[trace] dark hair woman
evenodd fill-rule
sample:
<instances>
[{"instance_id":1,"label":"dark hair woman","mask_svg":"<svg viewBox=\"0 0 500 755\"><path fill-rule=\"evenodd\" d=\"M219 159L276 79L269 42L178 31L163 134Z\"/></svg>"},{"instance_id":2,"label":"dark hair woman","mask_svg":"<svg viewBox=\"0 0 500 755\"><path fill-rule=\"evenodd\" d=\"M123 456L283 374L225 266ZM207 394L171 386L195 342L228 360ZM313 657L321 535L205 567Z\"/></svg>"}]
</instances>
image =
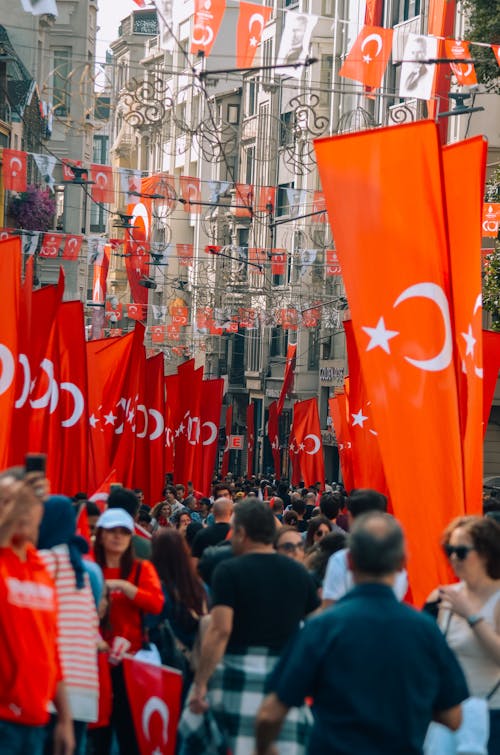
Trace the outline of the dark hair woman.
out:
<instances>
[{"instance_id":1,"label":"dark hair woman","mask_svg":"<svg viewBox=\"0 0 500 755\"><path fill-rule=\"evenodd\" d=\"M186 657L190 656L196 638L201 617L207 613L206 591L196 572L185 537L177 530L171 528L161 530L152 538L152 562L161 581L165 600L162 612L156 616L147 618L150 639L162 650L162 627L167 623L172 631L180 648L185 652ZM184 668L186 685L190 675L188 669Z\"/></svg>"},{"instance_id":2,"label":"dark hair woman","mask_svg":"<svg viewBox=\"0 0 500 755\"><path fill-rule=\"evenodd\" d=\"M146 613L157 614L161 611L164 601L161 586L153 564L135 558L132 542L134 523L132 518L124 509L114 508L103 512L97 523L94 550L95 559L103 571L109 602L107 615L101 624L102 637L111 647L111 659L116 665L112 666L111 675L113 691L113 707L110 727L98 737L97 753L110 752L111 730L115 730L121 751L128 754L139 753L138 749L120 661L124 652L122 638L130 643L127 652L133 654L142 648L144 637L144 617ZM117 643L123 647L120 653L116 650Z\"/></svg>"},{"instance_id":3,"label":"dark hair woman","mask_svg":"<svg viewBox=\"0 0 500 755\"><path fill-rule=\"evenodd\" d=\"M332 526L330 521L324 516L320 515L312 518L309 522L305 542L305 547L306 553L314 547L319 542L321 538L329 534L332 530Z\"/></svg>"}]
</instances>

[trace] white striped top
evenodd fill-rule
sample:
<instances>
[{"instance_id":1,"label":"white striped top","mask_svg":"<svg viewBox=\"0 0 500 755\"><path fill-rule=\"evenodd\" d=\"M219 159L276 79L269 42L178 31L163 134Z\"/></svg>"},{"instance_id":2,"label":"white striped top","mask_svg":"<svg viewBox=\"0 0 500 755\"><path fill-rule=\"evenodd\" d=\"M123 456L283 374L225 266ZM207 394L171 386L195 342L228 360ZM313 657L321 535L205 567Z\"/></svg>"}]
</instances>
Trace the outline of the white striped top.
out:
<instances>
[{"instance_id":1,"label":"white striped top","mask_svg":"<svg viewBox=\"0 0 500 755\"><path fill-rule=\"evenodd\" d=\"M63 544L48 550L43 550L39 552L50 574L55 579L58 604L58 647L63 676L67 689L73 720L92 722L97 721L99 688L97 662L97 644L100 640L97 615L88 575L84 574L85 585L79 591L76 587L75 574L69 558L68 547Z\"/></svg>"}]
</instances>

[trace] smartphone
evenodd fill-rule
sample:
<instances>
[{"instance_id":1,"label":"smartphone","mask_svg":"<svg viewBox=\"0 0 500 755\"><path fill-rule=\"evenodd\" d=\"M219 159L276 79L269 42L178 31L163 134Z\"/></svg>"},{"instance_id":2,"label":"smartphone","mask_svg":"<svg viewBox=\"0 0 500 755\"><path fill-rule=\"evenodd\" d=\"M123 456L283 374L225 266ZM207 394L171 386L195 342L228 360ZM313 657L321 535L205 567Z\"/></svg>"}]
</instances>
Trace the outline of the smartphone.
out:
<instances>
[{"instance_id":1,"label":"smartphone","mask_svg":"<svg viewBox=\"0 0 500 755\"><path fill-rule=\"evenodd\" d=\"M25 455L25 468L27 473L36 472L45 473L46 469L46 454L39 454L31 453Z\"/></svg>"}]
</instances>

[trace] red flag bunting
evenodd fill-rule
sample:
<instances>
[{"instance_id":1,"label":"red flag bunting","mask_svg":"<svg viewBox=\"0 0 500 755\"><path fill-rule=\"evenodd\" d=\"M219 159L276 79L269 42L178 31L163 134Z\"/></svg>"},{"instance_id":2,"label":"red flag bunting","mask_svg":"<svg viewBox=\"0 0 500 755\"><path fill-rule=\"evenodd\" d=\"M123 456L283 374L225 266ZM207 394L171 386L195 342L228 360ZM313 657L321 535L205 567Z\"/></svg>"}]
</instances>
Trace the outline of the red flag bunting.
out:
<instances>
[{"instance_id":1,"label":"red flag bunting","mask_svg":"<svg viewBox=\"0 0 500 755\"><path fill-rule=\"evenodd\" d=\"M113 177L112 167L110 166L98 164L91 164L91 177L94 182L91 188L91 196L93 201L101 203L114 204L115 200L115 195Z\"/></svg>"},{"instance_id":2,"label":"red flag bunting","mask_svg":"<svg viewBox=\"0 0 500 755\"><path fill-rule=\"evenodd\" d=\"M500 225L500 203L485 203L483 206L482 231L482 236L486 238L497 238Z\"/></svg>"},{"instance_id":3,"label":"red flag bunting","mask_svg":"<svg viewBox=\"0 0 500 755\"><path fill-rule=\"evenodd\" d=\"M59 250L63 237L61 234L57 234L45 233L43 237L41 248L39 253L39 257L46 258L57 258Z\"/></svg>"},{"instance_id":4,"label":"red flag bunting","mask_svg":"<svg viewBox=\"0 0 500 755\"><path fill-rule=\"evenodd\" d=\"M64 243L62 253L62 259L69 260L77 260L79 256L82 244L83 238L81 235L74 235L68 234L65 236Z\"/></svg>"},{"instance_id":5,"label":"red flag bunting","mask_svg":"<svg viewBox=\"0 0 500 755\"><path fill-rule=\"evenodd\" d=\"M191 37L191 43L190 52L196 55L202 52L205 58L209 56L219 30L225 10L225 0L211 0L210 5L203 0L195 0L194 5L194 16Z\"/></svg>"},{"instance_id":6,"label":"red flag bunting","mask_svg":"<svg viewBox=\"0 0 500 755\"><path fill-rule=\"evenodd\" d=\"M271 269L272 275L282 276L285 275L286 269L287 257L285 249L273 249L271 253Z\"/></svg>"},{"instance_id":7,"label":"red flag bunting","mask_svg":"<svg viewBox=\"0 0 500 755\"><path fill-rule=\"evenodd\" d=\"M196 214L201 214L201 205L196 203L201 202L201 186L199 178L186 176L179 176L181 196L184 201L184 211Z\"/></svg>"},{"instance_id":8,"label":"red flag bunting","mask_svg":"<svg viewBox=\"0 0 500 755\"><path fill-rule=\"evenodd\" d=\"M361 31L339 72L339 75L360 82L369 87L376 88L381 86L383 77L388 64L391 52L393 30L375 26L365 26Z\"/></svg>"},{"instance_id":9,"label":"red flag bunting","mask_svg":"<svg viewBox=\"0 0 500 755\"><path fill-rule=\"evenodd\" d=\"M341 269L338 257L336 250L330 249L325 251L326 261L326 276L330 277L341 276Z\"/></svg>"},{"instance_id":10,"label":"red flag bunting","mask_svg":"<svg viewBox=\"0 0 500 755\"><path fill-rule=\"evenodd\" d=\"M23 151L13 150L4 148L2 157L3 165L3 181L4 189L17 192L24 192L27 188L27 153Z\"/></svg>"},{"instance_id":11,"label":"red flag bunting","mask_svg":"<svg viewBox=\"0 0 500 755\"><path fill-rule=\"evenodd\" d=\"M324 193L320 190L314 192L313 207L313 213L322 213L320 214L313 215L311 219L313 223L327 223L327 216L325 198Z\"/></svg>"},{"instance_id":12,"label":"red flag bunting","mask_svg":"<svg viewBox=\"0 0 500 755\"><path fill-rule=\"evenodd\" d=\"M257 205L257 210L263 212L273 212L275 207L276 197L276 186L262 186L259 191L259 197ZM264 7L260 6L262 8Z\"/></svg>"},{"instance_id":13,"label":"red flag bunting","mask_svg":"<svg viewBox=\"0 0 500 755\"><path fill-rule=\"evenodd\" d=\"M457 80L457 83L462 86L473 86L477 85L477 78L474 65L471 61L471 63L450 63L450 66ZM445 39L445 45L446 57L453 59L470 59L470 54L469 43L461 40L449 39Z\"/></svg>"},{"instance_id":14,"label":"red flag bunting","mask_svg":"<svg viewBox=\"0 0 500 755\"><path fill-rule=\"evenodd\" d=\"M179 265L182 267L191 267L193 264L193 244L177 243L176 246L177 254L179 261Z\"/></svg>"},{"instance_id":15,"label":"red flag bunting","mask_svg":"<svg viewBox=\"0 0 500 755\"><path fill-rule=\"evenodd\" d=\"M236 64L236 68L248 68L253 66L257 48L260 44L264 27L271 17L272 9L273 8L241 1L237 29L237 41Z\"/></svg>"},{"instance_id":16,"label":"red flag bunting","mask_svg":"<svg viewBox=\"0 0 500 755\"><path fill-rule=\"evenodd\" d=\"M254 189L253 185L249 184L235 183L235 200L236 206L233 210L234 217L247 218L251 218L253 211L253 195Z\"/></svg>"}]
</instances>

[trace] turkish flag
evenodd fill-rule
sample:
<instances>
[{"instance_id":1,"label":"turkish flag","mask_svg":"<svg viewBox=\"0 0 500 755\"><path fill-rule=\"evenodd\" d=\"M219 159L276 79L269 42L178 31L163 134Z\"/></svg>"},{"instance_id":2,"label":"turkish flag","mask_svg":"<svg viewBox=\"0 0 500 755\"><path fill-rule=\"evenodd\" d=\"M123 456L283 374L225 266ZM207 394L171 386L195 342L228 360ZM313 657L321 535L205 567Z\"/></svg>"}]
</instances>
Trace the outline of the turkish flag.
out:
<instances>
[{"instance_id":1,"label":"turkish flag","mask_svg":"<svg viewBox=\"0 0 500 755\"><path fill-rule=\"evenodd\" d=\"M382 23L383 7L383 0L366 0L365 19L365 24L369 26L379 25Z\"/></svg>"},{"instance_id":2,"label":"turkish flag","mask_svg":"<svg viewBox=\"0 0 500 755\"><path fill-rule=\"evenodd\" d=\"M179 388L174 416L175 470L176 480L186 485L188 481L192 481L201 453L201 426L200 411L203 376L203 368L194 369L194 360L192 359L178 366Z\"/></svg>"},{"instance_id":3,"label":"turkish flag","mask_svg":"<svg viewBox=\"0 0 500 755\"><path fill-rule=\"evenodd\" d=\"M348 54L340 70L338 75L360 82L366 86L374 88L380 87L390 58L392 45L393 30L377 26L364 26Z\"/></svg>"},{"instance_id":4,"label":"turkish flag","mask_svg":"<svg viewBox=\"0 0 500 755\"><path fill-rule=\"evenodd\" d=\"M255 442L255 406L253 402L250 402L247 407L246 412L247 438L247 476L249 477L253 474L254 464Z\"/></svg>"},{"instance_id":5,"label":"turkish flag","mask_svg":"<svg viewBox=\"0 0 500 755\"><path fill-rule=\"evenodd\" d=\"M246 218L251 218L253 213L253 196L254 188L252 184L235 183L235 198L236 206L233 210L233 214L235 217Z\"/></svg>"},{"instance_id":6,"label":"turkish flag","mask_svg":"<svg viewBox=\"0 0 500 755\"><path fill-rule=\"evenodd\" d=\"M212 380L203 380L200 407L200 442L202 447L197 464L193 472L193 484L195 488L203 492L206 496L210 495L211 485L214 473L218 447L220 421L224 387L224 380L221 378Z\"/></svg>"},{"instance_id":7,"label":"turkish flag","mask_svg":"<svg viewBox=\"0 0 500 755\"><path fill-rule=\"evenodd\" d=\"M329 409L335 431L336 438L343 483L345 488L349 492L355 488L352 455L352 444L350 438L350 429L347 414L349 410L349 405L348 398L344 390L337 392L335 396L329 400Z\"/></svg>"},{"instance_id":8,"label":"turkish flag","mask_svg":"<svg viewBox=\"0 0 500 755\"><path fill-rule=\"evenodd\" d=\"M297 344L288 344L284 375L283 383L277 405L277 414L280 415L283 409L285 399L292 389L294 378L294 372L296 364L296 356Z\"/></svg>"},{"instance_id":9,"label":"turkish flag","mask_svg":"<svg viewBox=\"0 0 500 755\"><path fill-rule=\"evenodd\" d=\"M264 273L264 266L267 261L267 250L253 247L248 249L249 261L252 265L252 272L257 273ZM258 267L254 267L257 265Z\"/></svg>"},{"instance_id":10,"label":"turkish flag","mask_svg":"<svg viewBox=\"0 0 500 755\"><path fill-rule=\"evenodd\" d=\"M81 249L83 238L81 235L75 235L67 234L64 239L64 243L62 251L62 259L69 260L77 260Z\"/></svg>"},{"instance_id":11,"label":"turkish flag","mask_svg":"<svg viewBox=\"0 0 500 755\"><path fill-rule=\"evenodd\" d=\"M168 340L179 341L180 339L180 326L172 323L166 326L166 336Z\"/></svg>"},{"instance_id":12,"label":"turkish flag","mask_svg":"<svg viewBox=\"0 0 500 755\"><path fill-rule=\"evenodd\" d=\"M51 483L52 491L70 496L77 490L87 490L87 476L89 440L86 349L83 305L78 301L62 303L58 309L54 333L54 345L57 352L54 356L56 387L55 394L50 404L47 452L47 476Z\"/></svg>"},{"instance_id":13,"label":"turkish flag","mask_svg":"<svg viewBox=\"0 0 500 755\"><path fill-rule=\"evenodd\" d=\"M165 411L165 441L164 454L165 462L164 466L165 472L174 472L174 463L175 451L174 447L175 429L175 420L177 412L179 385L179 379L177 374L173 374L165 377L166 402Z\"/></svg>"},{"instance_id":14,"label":"turkish flag","mask_svg":"<svg viewBox=\"0 0 500 755\"><path fill-rule=\"evenodd\" d=\"M367 392L371 398L374 422L377 429L386 478L395 514L404 526L408 542L410 583L416 604L423 602L433 587L448 578L448 568L439 544L442 532L451 518L464 513L463 469L457 389L453 348L454 342L450 305L448 243L439 133L434 122L426 121L315 141L319 170L330 216L335 218L335 237ZM426 521L425 531L417 525L413 512L420 511L419 521ZM373 288L373 280L384 280L384 287ZM404 260L399 254L405 248Z\"/></svg>"},{"instance_id":15,"label":"turkish flag","mask_svg":"<svg viewBox=\"0 0 500 755\"><path fill-rule=\"evenodd\" d=\"M112 166L97 164L91 164L91 176L94 183L91 188L91 196L93 201L104 204L114 204L115 198L113 175Z\"/></svg>"},{"instance_id":16,"label":"turkish flag","mask_svg":"<svg viewBox=\"0 0 500 755\"><path fill-rule=\"evenodd\" d=\"M281 458L279 438L279 420L277 408L277 402L273 401L268 408L268 437L271 449L276 477L279 479L281 476Z\"/></svg>"},{"instance_id":17,"label":"turkish flag","mask_svg":"<svg viewBox=\"0 0 500 755\"><path fill-rule=\"evenodd\" d=\"M451 253L450 262L455 345L458 361L457 365L463 456L466 514L482 515L483 439L483 384L481 277L481 226L483 195L485 179L487 144L482 135L471 139L453 144L443 149L443 161L449 236ZM462 181L465 173L467 181Z\"/></svg>"},{"instance_id":18,"label":"turkish flag","mask_svg":"<svg viewBox=\"0 0 500 755\"><path fill-rule=\"evenodd\" d=\"M473 86L477 85L477 78L474 65L471 61L470 63L450 63L450 66L460 86ZM446 57L452 59L463 59L470 60L470 55L469 42L453 39L446 39L444 42L445 45Z\"/></svg>"},{"instance_id":19,"label":"turkish flag","mask_svg":"<svg viewBox=\"0 0 500 755\"><path fill-rule=\"evenodd\" d=\"M201 202L201 186L199 178L186 176L179 176L181 196L184 201L184 211L196 214L201 214L201 205L196 203Z\"/></svg>"},{"instance_id":20,"label":"turkish flag","mask_svg":"<svg viewBox=\"0 0 500 755\"><path fill-rule=\"evenodd\" d=\"M82 163L81 161L77 161L65 159L62 160L62 173L63 181L68 182L75 180L75 173L72 169L72 166L81 167Z\"/></svg>"},{"instance_id":21,"label":"turkish flag","mask_svg":"<svg viewBox=\"0 0 500 755\"><path fill-rule=\"evenodd\" d=\"M314 485L319 481L324 488L324 465L322 439L320 425L317 402L316 397L308 400L295 403L293 409L293 422L291 434L294 438L303 481L306 487Z\"/></svg>"},{"instance_id":22,"label":"turkish flag","mask_svg":"<svg viewBox=\"0 0 500 755\"><path fill-rule=\"evenodd\" d=\"M483 352L483 368L484 372L483 379L483 436L486 435L487 428L499 372L500 370L500 332L482 330Z\"/></svg>"},{"instance_id":23,"label":"turkish flag","mask_svg":"<svg viewBox=\"0 0 500 755\"><path fill-rule=\"evenodd\" d=\"M326 207L324 193L320 190L314 191L313 208L313 213L321 213L312 216L312 223L327 223L327 218Z\"/></svg>"},{"instance_id":24,"label":"turkish flag","mask_svg":"<svg viewBox=\"0 0 500 755\"><path fill-rule=\"evenodd\" d=\"M164 446L165 410L164 358L162 353L145 360L145 380L143 401L137 404L135 464L135 485L144 491L145 501L152 506L161 499L164 485Z\"/></svg>"},{"instance_id":25,"label":"turkish flag","mask_svg":"<svg viewBox=\"0 0 500 755\"><path fill-rule=\"evenodd\" d=\"M276 199L276 186L261 186L259 192L259 197L257 205L257 210L264 212L273 212L275 207ZM264 6L260 6L260 7L264 9Z\"/></svg>"},{"instance_id":26,"label":"turkish flag","mask_svg":"<svg viewBox=\"0 0 500 755\"><path fill-rule=\"evenodd\" d=\"M382 459L378 443L378 434L374 425L370 397L367 392L352 328L352 321L344 321L349 369L349 402L348 431L350 443L351 459L351 465L353 476L353 488L372 488L387 495L387 490Z\"/></svg>"},{"instance_id":27,"label":"turkish flag","mask_svg":"<svg viewBox=\"0 0 500 755\"><path fill-rule=\"evenodd\" d=\"M127 657L123 661L123 668L126 687L133 720L139 752L143 754L150 753L160 753L164 755L175 755L177 728L181 709L182 675L179 671L162 666L156 666Z\"/></svg>"},{"instance_id":28,"label":"turkish flag","mask_svg":"<svg viewBox=\"0 0 500 755\"><path fill-rule=\"evenodd\" d=\"M500 45L491 45L492 50L499 65L500 65Z\"/></svg>"},{"instance_id":29,"label":"turkish flag","mask_svg":"<svg viewBox=\"0 0 500 755\"><path fill-rule=\"evenodd\" d=\"M88 394L90 443L89 448L89 470L88 489L97 490L113 468L111 461L117 441L117 431L121 434L124 429L128 397L125 390L126 370L132 348L134 333L120 337L87 342ZM124 482L117 475L115 479Z\"/></svg>"},{"instance_id":30,"label":"turkish flag","mask_svg":"<svg viewBox=\"0 0 500 755\"><path fill-rule=\"evenodd\" d=\"M41 248L39 253L39 257L44 258L57 258L59 250L63 237L59 234L45 233L43 237Z\"/></svg>"},{"instance_id":31,"label":"turkish flag","mask_svg":"<svg viewBox=\"0 0 500 755\"><path fill-rule=\"evenodd\" d=\"M285 275L286 269L287 257L285 249L273 249L271 252L271 269L272 275L281 276Z\"/></svg>"},{"instance_id":32,"label":"turkish flag","mask_svg":"<svg viewBox=\"0 0 500 755\"><path fill-rule=\"evenodd\" d=\"M224 478L227 474L229 470L229 459L230 455L229 448L229 439L231 434L232 426L232 420L233 408L231 404L227 409L226 413L225 430L225 437L226 437L223 456L221 471L221 477Z\"/></svg>"},{"instance_id":33,"label":"turkish flag","mask_svg":"<svg viewBox=\"0 0 500 755\"><path fill-rule=\"evenodd\" d=\"M193 264L193 244L176 243L176 248L179 264L182 267L191 267Z\"/></svg>"},{"instance_id":34,"label":"turkish flag","mask_svg":"<svg viewBox=\"0 0 500 755\"><path fill-rule=\"evenodd\" d=\"M273 8L241 1L237 27L236 54L236 68L249 68L253 66L257 48L261 41L264 27L270 19Z\"/></svg>"},{"instance_id":35,"label":"turkish flag","mask_svg":"<svg viewBox=\"0 0 500 755\"><path fill-rule=\"evenodd\" d=\"M127 304L127 315L128 319L138 320L141 321L145 320L146 316L145 306L140 304Z\"/></svg>"},{"instance_id":36,"label":"turkish flag","mask_svg":"<svg viewBox=\"0 0 500 755\"><path fill-rule=\"evenodd\" d=\"M166 333L166 329L164 325L155 325L150 327L150 331L151 339L152 343L164 343Z\"/></svg>"},{"instance_id":37,"label":"turkish flag","mask_svg":"<svg viewBox=\"0 0 500 755\"><path fill-rule=\"evenodd\" d=\"M201 52L206 59L209 56L213 45L218 34L225 10L225 0L212 0L209 4L204 0L194 0L194 15L193 24L191 32L191 40L190 53L197 55Z\"/></svg>"},{"instance_id":38,"label":"turkish flag","mask_svg":"<svg viewBox=\"0 0 500 755\"><path fill-rule=\"evenodd\" d=\"M107 282L107 277L109 266L111 245L106 244L103 248L103 253L101 262L94 261L92 301L95 303L99 303L104 304L106 298Z\"/></svg>"},{"instance_id":39,"label":"turkish flag","mask_svg":"<svg viewBox=\"0 0 500 755\"><path fill-rule=\"evenodd\" d=\"M148 233L146 225L147 219L141 214L135 214L131 222L133 229L126 231L127 238L125 264L133 302L139 304L147 304L148 300L148 288L140 285L140 281L149 274L149 265L150 259L148 237ZM136 208L141 205L128 205L128 213L131 214L137 213Z\"/></svg>"},{"instance_id":40,"label":"turkish flag","mask_svg":"<svg viewBox=\"0 0 500 755\"><path fill-rule=\"evenodd\" d=\"M482 237L487 238L497 238L500 224L500 203L485 203L483 206L482 229Z\"/></svg>"},{"instance_id":41,"label":"turkish flag","mask_svg":"<svg viewBox=\"0 0 500 755\"><path fill-rule=\"evenodd\" d=\"M341 269L337 253L335 249L325 250L326 262L326 276L330 277L341 276Z\"/></svg>"},{"instance_id":42,"label":"turkish flag","mask_svg":"<svg viewBox=\"0 0 500 755\"><path fill-rule=\"evenodd\" d=\"M4 148L2 157L3 167L3 181L4 189L17 192L24 192L27 188L27 152Z\"/></svg>"},{"instance_id":43,"label":"turkish flag","mask_svg":"<svg viewBox=\"0 0 500 755\"><path fill-rule=\"evenodd\" d=\"M2 304L3 309L0 321L0 469L5 469L8 465L10 449L12 441L14 413L14 404L18 402L16 386L19 375L18 371L20 334L19 327L19 322L21 299L21 242L19 238L13 238L0 242L0 281Z\"/></svg>"}]
</instances>

